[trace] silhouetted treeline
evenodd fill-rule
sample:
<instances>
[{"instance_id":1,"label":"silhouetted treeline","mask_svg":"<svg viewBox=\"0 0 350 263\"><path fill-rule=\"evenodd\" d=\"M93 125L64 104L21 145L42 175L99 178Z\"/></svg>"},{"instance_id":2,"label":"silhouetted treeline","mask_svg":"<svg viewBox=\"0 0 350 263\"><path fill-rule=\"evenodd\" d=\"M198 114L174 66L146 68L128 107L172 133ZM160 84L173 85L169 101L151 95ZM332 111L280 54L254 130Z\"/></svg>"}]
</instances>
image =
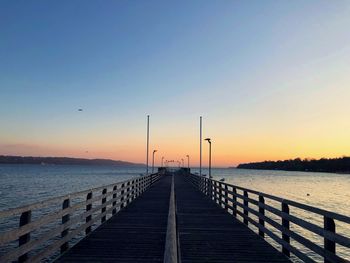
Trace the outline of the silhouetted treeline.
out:
<instances>
[{"instance_id":1,"label":"silhouetted treeline","mask_svg":"<svg viewBox=\"0 0 350 263\"><path fill-rule=\"evenodd\" d=\"M350 173L350 157L344 157L340 158L329 159L323 158L318 160L312 159L305 159L303 160L299 158L293 160L275 161L268 161L251 163L241 164L238 165L237 168L244 169L272 170L300 171L326 172L345 173Z\"/></svg>"},{"instance_id":2,"label":"silhouetted treeline","mask_svg":"<svg viewBox=\"0 0 350 263\"><path fill-rule=\"evenodd\" d=\"M118 161L106 159L88 159L80 158L58 157L31 157L11 156L0 156L0 164L43 164L66 165L106 165L129 166L145 166L142 164L140 164L122 161Z\"/></svg>"}]
</instances>

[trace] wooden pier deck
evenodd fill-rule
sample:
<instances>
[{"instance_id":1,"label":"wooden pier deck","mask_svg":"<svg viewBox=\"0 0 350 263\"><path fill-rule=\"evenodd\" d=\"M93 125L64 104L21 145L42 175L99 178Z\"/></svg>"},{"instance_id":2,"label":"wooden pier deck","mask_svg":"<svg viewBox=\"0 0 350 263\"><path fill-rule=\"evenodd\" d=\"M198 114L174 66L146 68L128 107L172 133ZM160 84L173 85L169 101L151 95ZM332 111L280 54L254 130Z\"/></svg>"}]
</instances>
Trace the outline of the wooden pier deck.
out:
<instances>
[{"instance_id":1,"label":"wooden pier deck","mask_svg":"<svg viewBox=\"0 0 350 263\"><path fill-rule=\"evenodd\" d=\"M194 262L286 262L291 262L286 257L245 226L240 222L201 193L196 189L186 180L184 176L175 176L175 188L177 212L177 224L180 246L181 262L185 263Z\"/></svg>"},{"instance_id":2,"label":"wooden pier deck","mask_svg":"<svg viewBox=\"0 0 350 263\"><path fill-rule=\"evenodd\" d=\"M139 198L132 202L115 216L106 222L62 256L57 262L163 262L169 203L171 182L171 176L164 176L149 189Z\"/></svg>"},{"instance_id":3,"label":"wooden pier deck","mask_svg":"<svg viewBox=\"0 0 350 263\"><path fill-rule=\"evenodd\" d=\"M12 220L15 216L19 221L19 226L0 232L0 262L125 262L162 262L166 263L213 262L217 263L232 262L276 263L290 262L290 258L308 262L323 262L327 263L350 262L350 239L346 231L337 228L338 223L350 227L350 217L297 202L190 173L189 168L173 169L159 168L158 172L131 178L125 181L68 194L16 208L0 211L0 220ZM311 241L304 231L312 232L319 239ZM280 249L273 248L267 241L267 237L274 240ZM315 216L323 218L322 222L309 220ZM295 213L295 209L302 210L307 216ZM307 248L310 252L305 252L301 247ZM297 224L298 228L290 227ZM83 235L83 239L76 243Z\"/></svg>"},{"instance_id":4,"label":"wooden pier deck","mask_svg":"<svg viewBox=\"0 0 350 263\"><path fill-rule=\"evenodd\" d=\"M180 252L179 257L182 262L290 262L287 258L227 213L212 202L192 186L183 175L174 175L177 215L177 227ZM71 249L58 260L58 262L163 262L167 224L168 209L171 184L171 176L164 176L139 198Z\"/></svg>"}]
</instances>

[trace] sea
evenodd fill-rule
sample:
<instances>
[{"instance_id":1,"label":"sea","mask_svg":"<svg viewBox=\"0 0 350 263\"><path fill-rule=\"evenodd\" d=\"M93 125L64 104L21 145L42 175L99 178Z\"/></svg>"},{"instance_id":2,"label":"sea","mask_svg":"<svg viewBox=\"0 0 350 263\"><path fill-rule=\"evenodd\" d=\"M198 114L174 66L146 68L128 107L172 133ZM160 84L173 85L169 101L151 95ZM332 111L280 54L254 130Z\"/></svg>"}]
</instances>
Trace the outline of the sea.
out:
<instances>
[{"instance_id":1,"label":"sea","mask_svg":"<svg viewBox=\"0 0 350 263\"><path fill-rule=\"evenodd\" d=\"M122 181L134 177L138 177L147 171L144 167L93 166L67 165L28 165L24 164L18 165L0 164L0 211L21 206L53 197ZM301 172L253 170L222 168L213 168L211 172L213 178L218 180L223 179L228 183L277 196L345 215L350 217L350 174L319 173L311 172ZM322 225L322 218L295 209L295 215ZM290 226L294 229L323 247L323 239L310 232L301 230L296 226ZM345 224L337 223L337 232L350 238L350 226ZM312 257L315 261L322 262L322 259L301 245L292 242L298 249ZM350 249L338 245L336 253L350 261ZM280 246L271 239L266 239L279 250ZM202 169L202 174L208 174L208 169ZM193 168L192 173L200 172L198 168ZM0 226L0 233L7 230ZM293 262L301 262L293 256ZM256 231L253 226L251 230ZM0 253L5 252L0 249Z\"/></svg>"}]
</instances>

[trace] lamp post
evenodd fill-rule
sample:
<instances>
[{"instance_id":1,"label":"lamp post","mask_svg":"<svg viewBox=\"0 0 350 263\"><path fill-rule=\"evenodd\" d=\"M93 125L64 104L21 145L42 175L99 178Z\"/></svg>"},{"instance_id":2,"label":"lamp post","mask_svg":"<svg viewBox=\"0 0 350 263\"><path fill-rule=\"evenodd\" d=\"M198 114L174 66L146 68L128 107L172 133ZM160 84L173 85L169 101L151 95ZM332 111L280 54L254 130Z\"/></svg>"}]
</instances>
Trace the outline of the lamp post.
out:
<instances>
[{"instance_id":1,"label":"lamp post","mask_svg":"<svg viewBox=\"0 0 350 263\"><path fill-rule=\"evenodd\" d=\"M147 115L147 145L146 149L147 147L146 152L146 175L148 175L149 163L149 115Z\"/></svg>"},{"instance_id":2,"label":"lamp post","mask_svg":"<svg viewBox=\"0 0 350 263\"><path fill-rule=\"evenodd\" d=\"M201 177L202 174L202 116L200 116L200 162L199 173Z\"/></svg>"},{"instance_id":3,"label":"lamp post","mask_svg":"<svg viewBox=\"0 0 350 263\"><path fill-rule=\"evenodd\" d=\"M152 173L154 173L154 158L155 154L157 151L158 150L153 150L152 164Z\"/></svg>"},{"instance_id":4,"label":"lamp post","mask_svg":"<svg viewBox=\"0 0 350 263\"><path fill-rule=\"evenodd\" d=\"M186 155L188 163L188 170L190 167L190 156L188 155Z\"/></svg>"},{"instance_id":5,"label":"lamp post","mask_svg":"<svg viewBox=\"0 0 350 263\"><path fill-rule=\"evenodd\" d=\"M211 139L209 138L204 139L207 141L208 141L209 145L209 178L211 178Z\"/></svg>"},{"instance_id":6,"label":"lamp post","mask_svg":"<svg viewBox=\"0 0 350 263\"><path fill-rule=\"evenodd\" d=\"M181 159L182 163L182 167L184 167L184 159L183 158Z\"/></svg>"},{"instance_id":7,"label":"lamp post","mask_svg":"<svg viewBox=\"0 0 350 263\"><path fill-rule=\"evenodd\" d=\"M163 167L164 155L161 160L161 167Z\"/></svg>"}]
</instances>

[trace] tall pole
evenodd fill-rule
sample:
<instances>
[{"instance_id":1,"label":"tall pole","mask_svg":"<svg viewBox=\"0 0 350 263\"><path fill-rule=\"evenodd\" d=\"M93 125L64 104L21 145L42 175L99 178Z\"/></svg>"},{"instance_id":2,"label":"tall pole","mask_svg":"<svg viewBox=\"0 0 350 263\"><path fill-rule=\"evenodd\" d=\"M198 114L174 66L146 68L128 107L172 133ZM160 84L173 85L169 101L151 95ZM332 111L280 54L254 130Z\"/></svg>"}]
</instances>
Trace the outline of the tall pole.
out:
<instances>
[{"instance_id":1,"label":"tall pole","mask_svg":"<svg viewBox=\"0 0 350 263\"><path fill-rule=\"evenodd\" d=\"M184 159L183 158L181 159L182 163L182 167L184 167Z\"/></svg>"},{"instance_id":2,"label":"tall pole","mask_svg":"<svg viewBox=\"0 0 350 263\"><path fill-rule=\"evenodd\" d=\"M188 160L188 170L190 167L190 157L191 156L187 155L186 156Z\"/></svg>"},{"instance_id":3,"label":"tall pole","mask_svg":"<svg viewBox=\"0 0 350 263\"><path fill-rule=\"evenodd\" d=\"M163 167L163 165L164 155L161 160L161 167Z\"/></svg>"},{"instance_id":4,"label":"tall pole","mask_svg":"<svg viewBox=\"0 0 350 263\"><path fill-rule=\"evenodd\" d=\"M157 151L158 150L153 150L152 164L152 173L154 173L154 156Z\"/></svg>"},{"instance_id":5,"label":"tall pole","mask_svg":"<svg viewBox=\"0 0 350 263\"><path fill-rule=\"evenodd\" d=\"M147 143L146 158L146 175L148 175L149 161L149 115L147 115Z\"/></svg>"},{"instance_id":6,"label":"tall pole","mask_svg":"<svg viewBox=\"0 0 350 263\"><path fill-rule=\"evenodd\" d=\"M209 145L209 178L211 178L211 139L209 138L204 139L207 141L208 141Z\"/></svg>"},{"instance_id":7,"label":"tall pole","mask_svg":"<svg viewBox=\"0 0 350 263\"><path fill-rule=\"evenodd\" d=\"M209 139L209 178L211 178L211 142Z\"/></svg>"},{"instance_id":8,"label":"tall pole","mask_svg":"<svg viewBox=\"0 0 350 263\"><path fill-rule=\"evenodd\" d=\"M199 173L201 177L202 174L202 116L200 116L200 164Z\"/></svg>"}]
</instances>

